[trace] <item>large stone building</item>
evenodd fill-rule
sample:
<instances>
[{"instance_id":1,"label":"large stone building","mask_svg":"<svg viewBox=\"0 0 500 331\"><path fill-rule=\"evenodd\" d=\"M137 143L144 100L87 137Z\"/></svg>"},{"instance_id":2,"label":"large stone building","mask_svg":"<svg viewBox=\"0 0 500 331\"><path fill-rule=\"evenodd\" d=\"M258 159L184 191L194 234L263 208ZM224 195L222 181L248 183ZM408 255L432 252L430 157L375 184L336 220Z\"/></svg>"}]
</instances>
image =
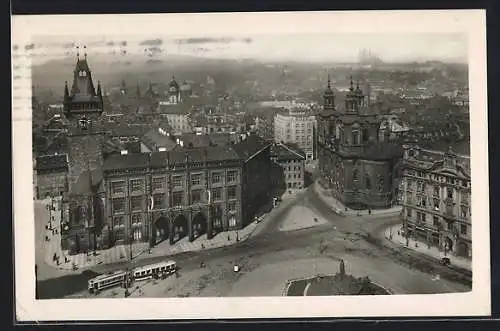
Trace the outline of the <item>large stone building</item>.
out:
<instances>
[{"instance_id":1,"label":"large stone building","mask_svg":"<svg viewBox=\"0 0 500 331\"><path fill-rule=\"evenodd\" d=\"M332 195L346 205L352 208L387 208L397 201L398 189L399 165L402 155L402 148L398 144L378 140L381 120L375 110L367 105L365 97L359 86L355 88L351 78L349 91L346 95L344 109L338 109L335 104L335 94L331 87L330 79L328 79L328 86L324 93L324 106L319 115L318 126L318 139L320 182L324 187L330 190Z\"/></svg>"},{"instance_id":2,"label":"large stone building","mask_svg":"<svg viewBox=\"0 0 500 331\"><path fill-rule=\"evenodd\" d=\"M306 157L305 153L295 146L289 144L279 143L274 143L271 148L270 156L273 163L273 167L272 182L274 187L281 193L287 191L291 193L301 190L305 187L304 179L305 173L305 161Z\"/></svg>"},{"instance_id":3,"label":"large stone building","mask_svg":"<svg viewBox=\"0 0 500 331\"><path fill-rule=\"evenodd\" d=\"M405 146L404 159L402 164L403 174L402 186L404 191L403 200L404 235L424 242L431 246L437 247L444 252L448 252L465 257L472 257L471 230L471 193L470 160L468 156L459 156L451 151L443 152L427 150L416 147Z\"/></svg>"},{"instance_id":4,"label":"large stone building","mask_svg":"<svg viewBox=\"0 0 500 331\"><path fill-rule=\"evenodd\" d=\"M71 94L66 85L64 98L65 114L68 121L68 192L64 195L62 213L62 247L73 253L110 247L115 244L145 241L153 245L168 238L172 243L185 236L192 240L204 233L209 239L217 232L240 228L251 222L261 206L269 201L270 181L269 143L252 134L236 144L144 153L105 153L106 138L100 126L100 119L103 109L100 85L94 89L90 71L86 59L78 58Z\"/></svg>"},{"instance_id":5,"label":"large stone building","mask_svg":"<svg viewBox=\"0 0 500 331\"><path fill-rule=\"evenodd\" d=\"M301 107L295 107L277 113L274 118L274 140L278 143L290 143L297 144L306 154L306 158L308 161L316 158L315 143L316 117L312 110Z\"/></svg>"}]
</instances>

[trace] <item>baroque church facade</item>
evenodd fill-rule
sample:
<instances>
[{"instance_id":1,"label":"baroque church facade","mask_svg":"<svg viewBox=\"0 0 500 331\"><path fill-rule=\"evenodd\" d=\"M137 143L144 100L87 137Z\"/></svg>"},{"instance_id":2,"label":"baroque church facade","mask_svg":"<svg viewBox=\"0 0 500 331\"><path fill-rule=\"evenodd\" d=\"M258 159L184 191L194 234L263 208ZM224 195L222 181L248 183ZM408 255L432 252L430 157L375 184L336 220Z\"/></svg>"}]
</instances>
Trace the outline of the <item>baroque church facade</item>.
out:
<instances>
[{"instance_id":1,"label":"baroque church facade","mask_svg":"<svg viewBox=\"0 0 500 331\"><path fill-rule=\"evenodd\" d=\"M355 209L369 209L388 208L397 201L399 185L399 166L403 152L402 147L396 142L390 142L379 139L382 119L373 107L369 107L363 92L359 87L359 82L355 88L351 77L349 90L346 95L343 107L337 107L335 103L335 94L332 88L330 78L328 78L328 84L323 96L324 100L323 108L318 117L318 141L320 184L346 206Z\"/></svg>"}]
</instances>

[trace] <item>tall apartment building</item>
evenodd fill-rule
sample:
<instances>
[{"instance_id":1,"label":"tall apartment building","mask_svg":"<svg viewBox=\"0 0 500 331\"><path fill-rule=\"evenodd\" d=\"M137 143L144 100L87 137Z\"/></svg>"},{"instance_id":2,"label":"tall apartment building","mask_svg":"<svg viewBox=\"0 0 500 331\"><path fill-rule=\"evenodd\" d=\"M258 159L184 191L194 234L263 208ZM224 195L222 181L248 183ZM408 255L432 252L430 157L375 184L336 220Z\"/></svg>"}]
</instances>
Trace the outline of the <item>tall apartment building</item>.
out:
<instances>
[{"instance_id":1,"label":"tall apartment building","mask_svg":"<svg viewBox=\"0 0 500 331\"><path fill-rule=\"evenodd\" d=\"M311 110L302 108L292 108L277 113L274 118L274 141L278 143L289 143L296 144L306 155L306 160L312 160L316 158L315 143L316 120L316 116Z\"/></svg>"},{"instance_id":2,"label":"tall apartment building","mask_svg":"<svg viewBox=\"0 0 500 331\"><path fill-rule=\"evenodd\" d=\"M405 236L426 242L430 246L438 247L444 254L451 253L458 256L472 258L471 233L471 193L470 160L468 156L459 156L450 150L446 153L405 146L402 184L404 190L403 199L403 206L404 232Z\"/></svg>"}]
</instances>

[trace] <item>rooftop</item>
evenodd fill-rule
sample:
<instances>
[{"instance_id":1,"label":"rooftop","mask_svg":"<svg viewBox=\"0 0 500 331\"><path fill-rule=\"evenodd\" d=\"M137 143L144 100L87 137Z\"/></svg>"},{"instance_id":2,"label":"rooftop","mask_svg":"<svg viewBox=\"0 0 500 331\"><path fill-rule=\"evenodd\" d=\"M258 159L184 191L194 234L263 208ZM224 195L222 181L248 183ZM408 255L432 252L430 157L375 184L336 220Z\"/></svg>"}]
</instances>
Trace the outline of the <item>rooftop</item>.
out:
<instances>
[{"instance_id":1,"label":"rooftop","mask_svg":"<svg viewBox=\"0 0 500 331\"><path fill-rule=\"evenodd\" d=\"M274 143L276 144L271 145L270 153L271 157L275 157L279 160L291 160L304 159L306 158L305 154L299 147L294 144Z\"/></svg>"},{"instance_id":2,"label":"rooftop","mask_svg":"<svg viewBox=\"0 0 500 331\"><path fill-rule=\"evenodd\" d=\"M216 146L214 147L206 147L160 152L142 153L119 155L111 155L105 159L103 167L105 171L124 169L135 169L151 167L154 168L161 168L170 165L178 165L188 163L223 161L232 160L236 161L240 159L239 155L229 146Z\"/></svg>"},{"instance_id":3,"label":"rooftop","mask_svg":"<svg viewBox=\"0 0 500 331\"><path fill-rule=\"evenodd\" d=\"M251 134L237 143L232 146L236 152L240 157L246 161L253 157L256 154L261 151L265 148L271 144L259 136L255 134Z\"/></svg>"}]
</instances>

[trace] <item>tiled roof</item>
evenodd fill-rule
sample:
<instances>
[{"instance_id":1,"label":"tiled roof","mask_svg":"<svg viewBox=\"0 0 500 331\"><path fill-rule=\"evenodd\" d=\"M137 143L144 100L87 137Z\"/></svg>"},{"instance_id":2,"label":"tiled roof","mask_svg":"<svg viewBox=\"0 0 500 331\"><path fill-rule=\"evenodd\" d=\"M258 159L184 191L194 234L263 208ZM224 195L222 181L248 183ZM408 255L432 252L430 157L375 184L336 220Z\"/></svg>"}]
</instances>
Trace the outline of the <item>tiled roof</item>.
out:
<instances>
[{"instance_id":1,"label":"tiled roof","mask_svg":"<svg viewBox=\"0 0 500 331\"><path fill-rule=\"evenodd\" d=\"M52 155L46 155L38 156L36 159L36 170L49 170L68 169L68 165L67 154L54 154Z\"/></svg>"}]
</instances>

